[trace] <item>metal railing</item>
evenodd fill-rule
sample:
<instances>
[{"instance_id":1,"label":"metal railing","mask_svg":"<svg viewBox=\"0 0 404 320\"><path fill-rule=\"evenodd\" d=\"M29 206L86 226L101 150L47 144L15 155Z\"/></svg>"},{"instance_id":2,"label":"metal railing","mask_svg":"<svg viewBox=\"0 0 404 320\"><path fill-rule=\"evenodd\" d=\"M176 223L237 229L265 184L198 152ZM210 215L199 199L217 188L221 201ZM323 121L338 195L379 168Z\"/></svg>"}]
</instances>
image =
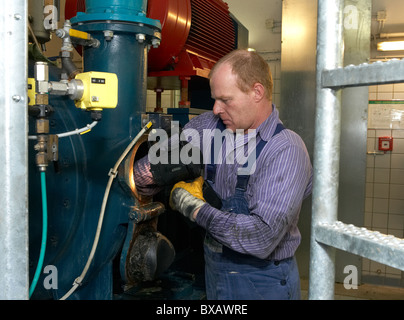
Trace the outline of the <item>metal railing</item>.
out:
<instances>
[{"instance_id":1,"label":"metal railing","mask_svg":"<svg viewBox=\"0 0 404 320\"><path fill-rule=\"evenodd\" d=\"M28 49L27 22L28 16L27 1L21 0L0 2L0 75L0 104L2 112L0 119L0 137L1 141L0 164L0 172L1 178L0 189L0 299L28 299L29 275L28 266L28 146L27 81Z\"/></svg>"},{"instance_id":2,"label":"metal railing","mask_svg":"<svg viewBox=\"0 0 404 320\"><path fill-rule=\"evenodd\" d=\"M404 82L404 61L401 60L343 67L344 42L343 35L343 22L344 0L318 0L318 7L316 85L317 104L315 128L314 158L313 162L314 174L310 254L309 299L334 299L335 269L335 253L337 248L399 269L404 270L404 240L396 237L352 225L348 225L338 220L338 200L340 148L341 114L341 89L348 87L354 87Z\"/></svg>"}]
</instances>

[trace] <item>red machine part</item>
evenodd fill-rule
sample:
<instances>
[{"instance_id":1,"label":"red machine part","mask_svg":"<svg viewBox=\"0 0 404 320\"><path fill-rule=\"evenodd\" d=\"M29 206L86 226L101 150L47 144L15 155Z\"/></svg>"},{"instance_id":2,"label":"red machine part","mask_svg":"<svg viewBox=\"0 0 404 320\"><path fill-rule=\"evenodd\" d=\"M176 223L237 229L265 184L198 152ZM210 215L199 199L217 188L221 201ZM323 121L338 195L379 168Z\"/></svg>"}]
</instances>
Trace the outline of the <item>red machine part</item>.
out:
<instances>
[{"instance_id":1,"label":"red machine part","mask_svg":"<svg viewBox=\"0 0 404 320\"><path fill-rule=\"evenodd\" d=\"M234 49L235 33L233 23L229 15L228 5L221 0L205 1L207 0L191 0L192 14L192 22L189 37L186 46L187 50L191 51L212 60L216 61L229 52Z\"/></svg>"},{"instance_id":2,"label":"red machine part","mask_svg":"<svg viewBox=\"0 0 404 320\"><path fill-rule=\"evenodd\" d=\"M162 41L159 47L150 49L148 56L148 67L149 71L160 71L169 65L178 62L178 56L185 44L188 37L191 24L191 5L189 0L149 0L147 16L150 18L159 20L162 26L161 37L162 35Z\"/></svg>"},{"instance_id":3,"label":"red machine part","mask_svg":"<svg viewBox=\"0 0 404 320\"><path fill-rule=\"evenodd\" d=\"M162 28L162 39L160 47L151 49L149 53L149 76L192 76L196 75L206 77L214 63L226 54L235 48L235 32L233 22L229 14L228 5L221 0L148 0L148 18L161 20Z\"/></svg>"},{"instance_id":4,"label":"red machine part","mask_svg":"<svg viewBox=\"0 0 404 320\"><path fill-rule=\"evenodd\" d=\"M162 40L159 48L151 48L148 55L148 69L150 77L165 77L175 76L180 77L200 76L206 78L215 62L235 48L235 31L227 3L220 0L149 0L147 14L148 18L160 20L162 27ZM66 0L65 11L66 20L74 17L78 11L85 11L85 0Z\"/></svg>"},{"instance_id":5,"label":"red machine part","mask_svg":"<svg viewBox=\"0 0 404 320\"><path fill-rule=\"evenodd\" d=\"M66 0L65 7L65 19L70 19L75 16L76 16L77 12L85 12L85 0Z\"/></svg>"}]
</instances>

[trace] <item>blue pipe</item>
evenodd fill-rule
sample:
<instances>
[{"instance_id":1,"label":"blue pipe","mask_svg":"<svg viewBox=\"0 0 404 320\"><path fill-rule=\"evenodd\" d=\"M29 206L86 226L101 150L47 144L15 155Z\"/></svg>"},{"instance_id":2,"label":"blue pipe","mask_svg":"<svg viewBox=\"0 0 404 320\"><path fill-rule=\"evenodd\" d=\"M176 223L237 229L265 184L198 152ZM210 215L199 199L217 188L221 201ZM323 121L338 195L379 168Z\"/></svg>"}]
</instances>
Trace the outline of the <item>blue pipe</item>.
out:
<instances>
[{"instance_id":1,"label":"blue pipe","mask_svg":"<svg viewBox=\"0 0 404 320\"><path fill-rule=\"evenodd\" d=\"M48 221L47 212L47 205L46 182L46 178L45 171L41 171L41 181L42 203L43 219L42 236L41 247L40 251L40 255L35 273L34 277L29 290L29 297L31 298L32 294L34 291L41 273L42 268L44 260L47 238L47 219Z\"/></svg>"},{"instance_id":2,"label":"blue pipe","mask_svg":"<svg viewBox=\"0 0 404 320\"><path fill-rule=\"evenodd\" d=\"M147 8L147 1L139 0L86 0L86 13L118 13L138 15L141 14L145 15Z\"/></svg>"},{"instance_id":3,"label":"blue pipe","mask_svg":"<svg viewBox=\"0 0 404 320\"><path fill-rule=\"evenodd\" d=\"M58 288L52 292L54 298L59 298L69 290L73 281L83 269L84 265L80 260L72 266L71 261L77 256L87 256L93 242L99 216L99 206L94 204L101 204L108 178L107 173L114 165L116 158L140 130L141 122L141 114L145 112L147 89L147 51L149 46L161 39L161 25L159 21L147 18L145 12L147 5L147 0L86 0L86 11L70 19L73 28L90 33L94 38L100 41L99 47L84 47L83 54L84 66L83 71L98 71L115 73L118 77L118 106L113 110L104 110L102 120L92 134L60 141L59 150L63 155L62 166L64 177L63 181L53 175L49 176L48 186L58 183L65 189L48 189L50 200L49 205L60 210L60 203L67 199L67 203L62 209L66 214L49 217L49 226L55 243L48 247L45 264L54 264L65 271L58 276ZM93 300L113 299L113 260L119 252L127 233L128 214L133 203L133 196L126 193L118 183L113 183L110 193L100 236L93 262L88 270L84 284L69 299L89 299ZM55 118L60 117L62 125L75 126L76 114L71 108L55 113ZM105 37L104 30L113 32L113 37ZM82 118L82 114L77 114L78 121ZM66 230L66 225L71 227Z\"/></svg>"},{"instance_id":4,"label":"blue pipe","mask_svg":"<svg viewBox=\"0 0 404 320\"><path fill-rule=\"evenodd\" d=\"M71 18L71 23L73 24L89 22L116 21L135 23L140 23L161 30L161 25L160 21L148 18L146 17L147 5L147 0L86 0L86 12L77 12L76 17Z\"/></svg>"}]
</instances>

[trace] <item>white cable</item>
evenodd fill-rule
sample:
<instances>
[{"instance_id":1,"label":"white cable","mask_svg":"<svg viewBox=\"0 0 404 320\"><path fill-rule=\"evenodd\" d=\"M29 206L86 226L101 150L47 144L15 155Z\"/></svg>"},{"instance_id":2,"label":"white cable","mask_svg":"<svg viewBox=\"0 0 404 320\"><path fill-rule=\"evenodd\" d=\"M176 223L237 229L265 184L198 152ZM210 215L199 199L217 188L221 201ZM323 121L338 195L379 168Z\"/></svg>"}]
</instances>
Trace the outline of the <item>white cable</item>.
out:
<instances>
[{"instance_id":1,"label":"white cable","mask_svg":"<svg viewBox=\"0 0 404 320\"><path fill-rule=\"evenodd\" d=\"M97 227L96 233L91 251L86 264L80 276L75 279L72 288L59 300L64 300L68 298L81 284L87 272L94 257L97 248L102 225L106 206L107 201L112 183L117 174L117 170L120 164L142 135L153 125L150 121L146 126L144 126L135 138L131 142L122 154L116 163L113 169L110 169L108 175L110 176L104 195Z\"/></svg>"},{"instance_id":2,"label":"white cable","mask_svg":"<svg viewBox=\"0 0 404 320\"><path fill-rule=\"evenodd\" d=\"M84 127L80 129L76 129L68 132L56 134L59 137L57 138L61 138L77 134L80 134L84 132L89 131L97 125L99 121L94 121L90 124L88 124ZM32 140L36 140L37 138L37 136L30 135L29 137L28 135L28 139Z\"/></svg>"}]
</instances>

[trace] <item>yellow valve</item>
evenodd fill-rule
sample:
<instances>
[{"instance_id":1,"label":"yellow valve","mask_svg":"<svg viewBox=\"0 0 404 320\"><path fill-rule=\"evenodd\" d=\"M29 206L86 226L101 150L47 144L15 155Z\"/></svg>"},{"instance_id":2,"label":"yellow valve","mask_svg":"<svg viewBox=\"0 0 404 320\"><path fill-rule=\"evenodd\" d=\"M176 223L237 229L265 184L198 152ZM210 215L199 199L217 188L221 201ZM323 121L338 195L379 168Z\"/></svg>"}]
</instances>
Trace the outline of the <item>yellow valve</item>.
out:
<instances>
[{"instance_id":1,"label":"yellow valve","mask_svg":"<svg viewBox=\"0 0 404 320\"><path fill-rule=\"evenodd\" d=\"M81 38L79 39L89 40L91 39L91 35L85 32L73 29L70 29L69 31L69 35L72 37Z\"/></svg>"},{"instance_id":2,"label":"yellow valve","mask_svg":"<svg viewBox=\"0 0 404 320\"><path fill-rule=\"evenodd\" d=\"M116 108L118 101L118 82L117 75L112 73L98 72L87 72L76 75L75 79L82 81L84 89L82 97L78 100L75 101L75 107L87 110L94 110L99 111L106 108Z\"/></svg>"},{"instance_id":3,"label":"yellow valve","mask_svg":"<svg viewBox=\"0 0 404 320\"><path fill-rule=\"evenodd\" d=\"M35 105L36 102L35 99L35 80L34 78L28 78L28 95L29 101L28 105L32 106Z\"/></svg>"}]
</instances>

